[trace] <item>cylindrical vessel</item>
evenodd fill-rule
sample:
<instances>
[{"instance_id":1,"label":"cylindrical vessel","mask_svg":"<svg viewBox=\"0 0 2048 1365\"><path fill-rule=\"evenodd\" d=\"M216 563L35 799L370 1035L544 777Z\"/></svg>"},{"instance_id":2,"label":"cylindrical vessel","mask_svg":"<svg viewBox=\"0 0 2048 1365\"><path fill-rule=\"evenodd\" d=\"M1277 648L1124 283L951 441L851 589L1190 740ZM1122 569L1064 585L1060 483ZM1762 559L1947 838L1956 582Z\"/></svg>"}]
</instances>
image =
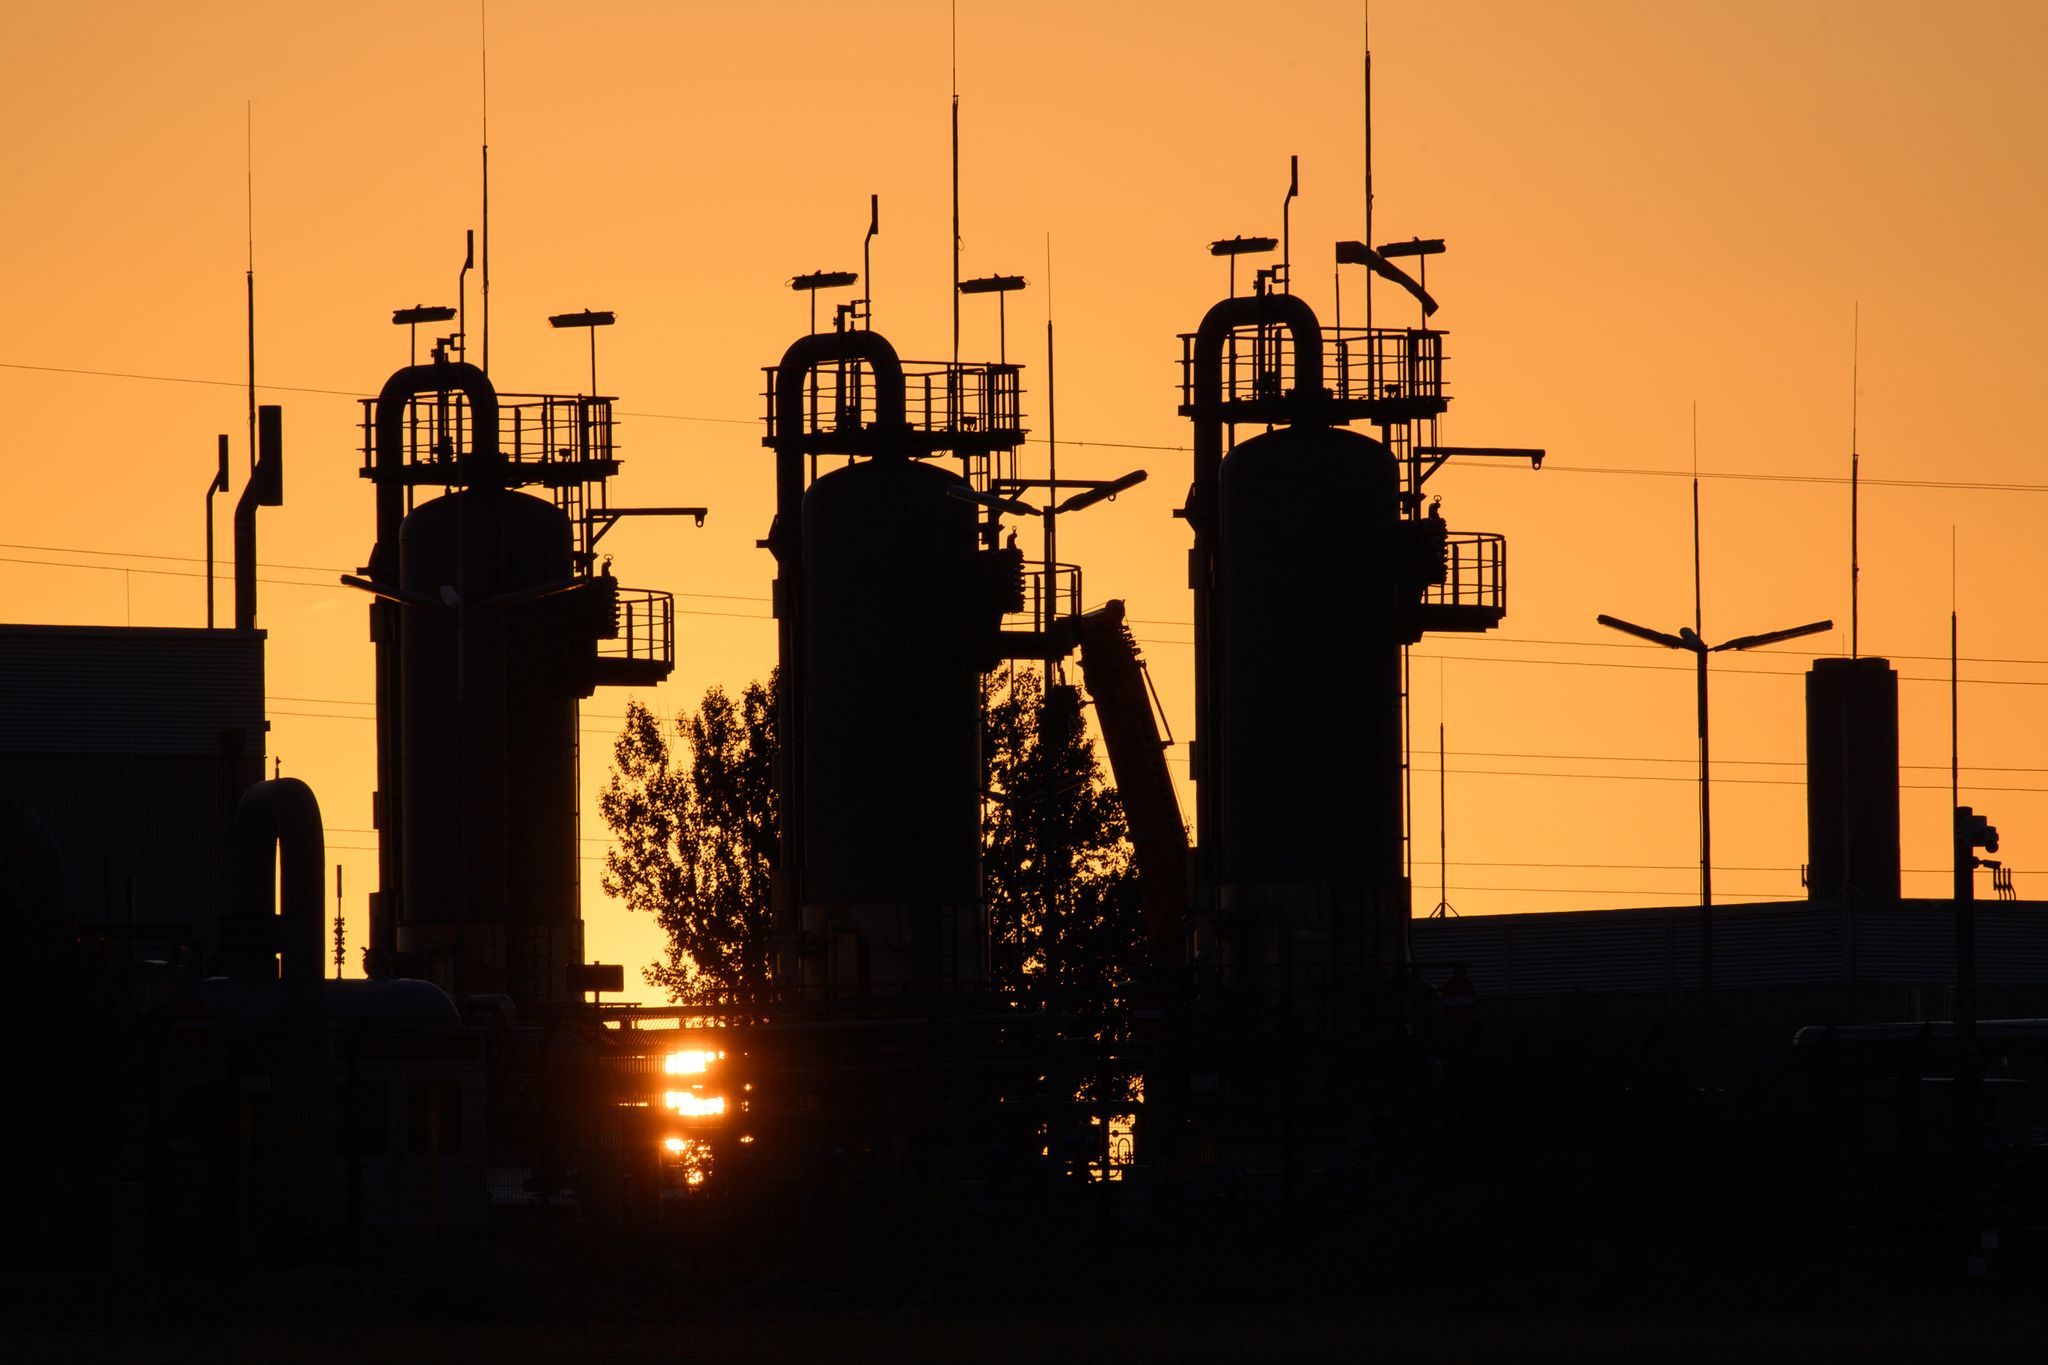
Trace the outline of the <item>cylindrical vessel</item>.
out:
<instances>
[{"instance_id":1,"label":"cylindrical vessel","mask_svg":"<svg viewBox=\"0 0 2048 1365\"><path fill-rule=\"evenodd\" d=\"M806 989L832 995L921 993L977 986L986 979L986 930L980 906L979 831L980 803L979 656L986 628L977 590L977 518L973 505L949 495L968 486L959 476L933 465L883 456L823 474L805 493L803 505L805 584L801 617L807 670L804 692L804 924L819 956Z\"/></svg>"},{"instance_id":2,"label":"cylindrical vessel","mask_svg":"<svg viewBox=\"0 0 2048 1365\"><path fill-rule=\"evenodd\" d=\"M582 959L577 850L576 740L578 647L587 646L564 596L544 592L572 577L571 536L567 515L548 501L501 489L471 488L422 503L405 518L400 535L400 586L425 602L406 607L401 658L403 874L401 951L426 953L434 979L453 994L504 993L524 1002L565 997L565 966Z\"/></svg>"},{"instance_id":3,"label":"cylindrical vessel","mask_svg":"<svg viewBox=\"0 0 2048 1365\"><path fill-rule=\"evenodd\" d=\"M1400 693L1401 593L1398 475L1393 458L1379 442L1343 429L1298 425L1258 435L1237 446L1221 464L1218 581L1224 620L1220 652L1219 887L1223 910L1235 917L1242 970L1265 975L1312 968L1334 987L1337 975L1398 970L1405 957L1406 888L1403 880Z\"/></svg>"},{"instance_id":4,"label":"cylindrical vessel","mask_svg":"<svg viewBox=\"0 0 2048 1365\"><path fill-rule=\"evenodd\" d=\"M1855 903L1894 903L1900 894L1900 845L1897 675L1884 658L1818 659L1806 676L1809 896L1818 899L1850 898Z\"/></svg>"}]
</instances>

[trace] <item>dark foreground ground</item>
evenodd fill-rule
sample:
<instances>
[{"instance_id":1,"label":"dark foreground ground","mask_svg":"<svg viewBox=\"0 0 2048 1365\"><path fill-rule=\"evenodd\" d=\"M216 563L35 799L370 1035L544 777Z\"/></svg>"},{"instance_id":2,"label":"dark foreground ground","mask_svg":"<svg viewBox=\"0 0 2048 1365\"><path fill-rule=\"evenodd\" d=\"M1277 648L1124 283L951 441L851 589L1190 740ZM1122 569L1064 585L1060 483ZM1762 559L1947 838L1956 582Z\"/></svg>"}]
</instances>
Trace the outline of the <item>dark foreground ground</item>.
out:
<instances>
[{"instance_id":1,"label":"dark foreground ground","mask_svg":"<svg viewBox=\"0 0 2048 1365\"><path fill-rule=\"evenodd\" d=\"M1205 1361L1375 1359L1394 1361L2038 1361L2048 1357L2048 1283L1932 1272L1928 1264L1831 1245L1793 1245L1757 1224L1669 1218L1616 1191L1617 1203L1575 1214L1571 1200L1489 1217L1483 1207L1443 1212L1427 1226L1347 1221L1299 1231L1267 1225L1123 1228L1092 1219L1022 1228L944 1218L927 1226L862 1218L768 1228L712 1218L626 1239L552 1227L394 1243L341 1255L335 1247L148 1267L24 1265L8 1275L0 1360L84 1362L641 1361Z\"/></svg>"},{"instance_id":2,"label":"dark foreground ground","mask_svg":"<svg viewBox=\"0 0 2048 1365\"><path fill-rule=\"evenodd\" d=\"M994 1313L928 1309L770 1317L688 1316L666 1321L523 1324L253 1324L231 1328L10 1333L1 1341L13 1360L95 1362L271 1361L712 1362L823 1361L1215 1361L1376 1359L1420 1362L1521 1361L2039 1361L2048 1322L2039 1312L1882 1309L1854 1316L1733 1311L1690 1319L1619 1311L1598 1316L1478 1312L1459 1316L1407 1310L1229 1306Z\"/></svg>"}]
</instances>

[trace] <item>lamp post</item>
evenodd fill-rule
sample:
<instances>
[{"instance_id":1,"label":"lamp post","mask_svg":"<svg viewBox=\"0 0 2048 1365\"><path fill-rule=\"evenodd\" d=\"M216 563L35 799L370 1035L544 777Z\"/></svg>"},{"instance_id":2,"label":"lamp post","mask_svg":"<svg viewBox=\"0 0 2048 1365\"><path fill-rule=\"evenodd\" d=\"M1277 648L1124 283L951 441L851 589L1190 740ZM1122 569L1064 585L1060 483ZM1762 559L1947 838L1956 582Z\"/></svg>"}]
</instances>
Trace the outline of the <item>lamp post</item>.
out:
<instances>
[{"instance_id":1,"label":"lamp post","mask_svg":"<svg viewBox=\"0 0 2048 1365\"><path fill-rule=\"evenodd\" d=\"M1670 648L1693 653L1697 667L1697 720L1700 780L1700 973L1703 1021L1711 1022L1712 964L1711 820L1709 759L1708 657L1711 653L1746 650L1828 631L1834 627L1830 619L1786 629L1737 637L1710 647L1694 629L1684 627L1675 635L1628 622L1603 613L1596 618L1600 625Z\"/></svg>"},{"instance_id":2,"label":"lamp post","mask_svg":"<svg viewBox=\"0 0 2048 1365\"><path fill-rule=\"evenodd\" d=\"M596 328L615 324L616 318L613 312L584 309L578 312L553 315L548 318L549 324L556 329L573 328L588 328L590 369L591 396L594 400L597 394L595 344Z\"/></svg>"}]
</instances>

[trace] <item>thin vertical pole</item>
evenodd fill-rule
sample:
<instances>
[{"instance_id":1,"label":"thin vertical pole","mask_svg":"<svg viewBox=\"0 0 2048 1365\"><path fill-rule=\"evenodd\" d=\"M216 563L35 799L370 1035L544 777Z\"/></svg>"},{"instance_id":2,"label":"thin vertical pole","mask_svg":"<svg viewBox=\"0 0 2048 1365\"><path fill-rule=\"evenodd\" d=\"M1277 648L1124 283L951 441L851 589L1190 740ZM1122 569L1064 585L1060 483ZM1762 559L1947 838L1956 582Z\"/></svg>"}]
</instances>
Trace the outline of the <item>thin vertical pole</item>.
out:
<instances>
[{"instance_id":1,"label":"thin vertical pole","mask_svg":"<svg viewBox=\"0 0 2048 1365\"><path fill-rule=\"evenodd\" d=\"M1439 835L1440 857L1440 901L1438 909L1439 916L1446 913L1448 908L1447 859L1447 793L1445 763L1445 726L1441 718L1441 706L1440 702L1439 744Z\"/></svg>"},{"instance_id":2,"label":"thin vertical pole","mask_svg":"<svg viewBox=\"0 0 2048 1365\"><path fill-rule=\"evenodd\" d=\"M1976 956L1974 912L1974 871L1977 864L1975 844L1961 823L1958 774L1959 658L1958 615L1952 604L1951 619L1951 834L1953 869L1953 908L1956 937L1956 983L1951 1012L1956 1031L1957 1057L1956 1073L1958 1124L1964 1144L1974 1147L1981 1141L1980 1070L1977 1048Z\"/></svg>"},{"instance_id":3,"label":"thin vertical pole","mask_svg":"<svg viewBox=\"0 0 2048 1365\"><path fill-rule=\"evenodd\" d=\"M951 140L952 280L951 302L952 316L952 361L954 368L953 384L957 384L960 349L960 260L961 244L959 194L959 100L957 84L957 2L949 7L950 23Z\"/></svg>"},{"instance_id":4,"label":"thin vertical pole","mask_svg":"<svg viewBox=\"0 0 2048 1365\"><path fill-rule=\"evenodd\" d=\"M482 233L481 275L482 339L482 369L488 374L490 365L489 293L490 289L489 248L490 235L488 139L488 77L487 0L479 0L481 149L481 199Z\"/></svg>"},{"instance_id":5,"label":"thin vertical pole","mask_svg":"<svg viewBox=\"0 0 2048 1365\"><path fill-rule=\"evenodd\" d=\"M1711 1028L1713 990L1711 804L1708 655L1703 628L1703 579L1701 563L1701 527L1698 468L1697 403L1693 402L1692 431L1694 474L1692 485L1693 561L1695 594L1695 619L1693 647L1697 656L1697 719L1700 777L1700 849L1701 869L1700 946L1701 1008L1703 1024Z\"/></svg>"},{"instance_id":6,"label":"thin vertical pole","mask_svg":"<svg viewBox=\"0 0 2048 1365\"><path fill-rule=\"evenodd\" d=\"M1044 600L1043 627L1049 630L1058 615L1056 509L1060 499L1057 478L1057 450L1055 364L1051 251L1049 231L1045 240L1047 316L1046 327L1046 371L1048 470L1047 478L1042 595ZM1045 681L1049 689L1060 659L1049 643L1045 663Z\"/></svg>"},{"instance_id":7,"label":"thin vertical pole","mask_svg":"<svg viewBox=\"0 0 2048 1365\"><path fill-rule=\"evenodd\" d=\"M1364 17L1364 36L1365 48L1363 73L1364 91L1365 247L1373 250L1373 203L1372 68L1369 31L1369 3L1366 3ZM1366 325L1368 341L1368 378L1372 377L1371 331L1373 320L1373 299L1372 274L1369 270L1366 274Z\"/></svg>"},{"instance_id":8,"label":"thin vertical pole","mask_svg":"<svg viewBox=\"0 0 2048 1365\"><path fill-rule=\"evenodd\" d=\"M1054 330L1052 318L1048 314L1046 338L1048 437L1048 476L1044 531L1043 593L1044 597L1043 629L1050 631L1058 617L1057 553L1056 510L1059 497L1057 478L1055 405L1054 398ZM1048 642L1045 660L1045 681L1049 688L1059 664L1059 656ZM1048 272L1050 267L1048 247Z\"/></svg>"},{"instance_id":9,"label":"thin vertical pole","mask_svg":"<svg viewBox=\"0 0 2048 1365\"><path fill-rule=\"evenodd\" d=\"M1858 448L1858 423L1860 340L1860 302L1852 314L1852 448L1851 507L1851 659L1859 658L1859 589L1860 579L1859 534L1860 454Z\"/></svg>"},{"instance_id":10,"label":"thin vertical pole","mask_svg":"<svg viewBox=\"0 0 2048 1365\"><path fill-rule=\"evenodd\" d=\"M342 978L345 959L343 900L343 864L335 863L336 896L334 965L336 981Z\"/></svg>"},{"instance_id":11,"label":"thin vertical pole","mask_svg":"<svg viewBox=\"0 0 2048 1365\"><path fill-rule=\"evenodd\" d=\"M257 449L256 355L253 262L253 102L245 102L245 205L247 252L245 277L247 366L247 411L250 469L254 471Z\"/></svg>"}]
</instances>

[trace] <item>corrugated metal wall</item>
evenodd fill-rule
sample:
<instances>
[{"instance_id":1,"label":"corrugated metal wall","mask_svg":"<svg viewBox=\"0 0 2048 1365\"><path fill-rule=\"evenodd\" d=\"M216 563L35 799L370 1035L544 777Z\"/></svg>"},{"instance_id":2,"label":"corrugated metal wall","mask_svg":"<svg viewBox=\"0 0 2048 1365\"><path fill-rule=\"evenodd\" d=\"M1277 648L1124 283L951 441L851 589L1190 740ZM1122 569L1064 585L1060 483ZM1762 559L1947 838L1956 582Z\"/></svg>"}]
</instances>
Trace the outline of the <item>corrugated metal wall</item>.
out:
<instances>
[{"instance_id":1,"label":"corrugated metal wall","mask_svg":"<svg viewBox=\"0 0 2048 1365\"><path fill-rule=\"evenodd\" d=\"M252 631L0 625L0 753L221 756L224 731L245 732L241 750L261 753L264 722L263 670L264 632Z\"/></svg>"},{"instance_id":2,"label":"corrugated metal wall","mask_svg":"<svg viewBox=\"0 0 2048 1365\"><path fill-rule=\"evenodd\" d=\"M126 928L165 928L206 948L227 889L227 856L235 804L244 788L264 777L264 635L260 632L72 627L0 626L0 792L36 811L63 850L67 907L83 922Z\"/></svg>"}]
</instances>

